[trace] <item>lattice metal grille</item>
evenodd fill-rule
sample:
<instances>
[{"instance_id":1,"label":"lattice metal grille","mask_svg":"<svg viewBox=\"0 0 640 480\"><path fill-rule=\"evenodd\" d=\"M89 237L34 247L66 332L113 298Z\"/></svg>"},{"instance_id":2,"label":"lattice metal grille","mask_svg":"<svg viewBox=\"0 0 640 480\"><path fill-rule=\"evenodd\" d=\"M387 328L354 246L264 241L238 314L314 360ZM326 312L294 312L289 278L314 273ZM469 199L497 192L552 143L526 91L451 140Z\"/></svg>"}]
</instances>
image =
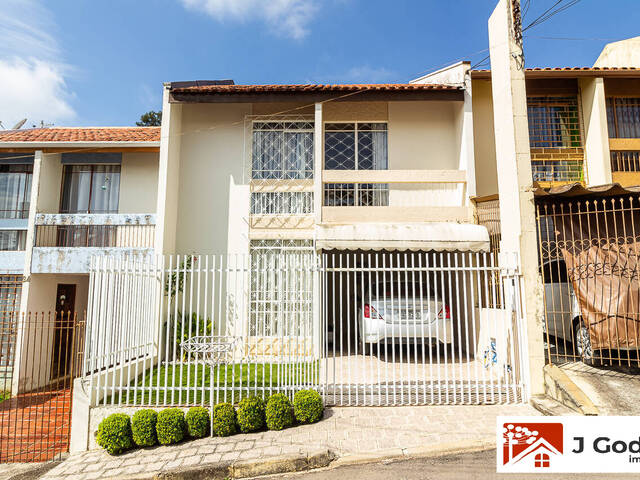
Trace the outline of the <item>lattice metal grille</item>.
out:
<instances>
[{"instance_id":1,"label":"lattice metal grille","mask_svg":"<svg viewBox=\"0 0 640 480\"><path fill-rule=\"evenodd\" d=\"M312 240L253 240L250 245L251 261L249 334L255 336L270 337L285 334L289 336L300 336L311 331L313 291L313 280L310 268L314 257L313 244Z\"/></svg>"},{"instance_id":2,"label":"lattice metal grille","mask_svg":"<svg viewBox=\"0 0 640 480\"><path fill-rule=\"evenodd\" d=\"M252 174L251 179L313 179L313 132L314 126L312 122L298 121L255 121L253 125Z\"/></svg>"},{"instance_id":3,"label":"lattice metal grille","mask_svg":"<svg viewBox=\"0 0 640 480\"><path fill-rule=\"evenodd\" d=\"M611 164L612 172L636 172L640 171L640 151L611 151Z\"/></svg>"},{"instance_id":4,"label":"lattice metal grille","mask_svg":"<svg viewBox=\"0 0 640 480\"><path fill-rule=\"evenodd\" d=\"M554 160L556 159L541 160L532 158L532 170L533 180L539 182L579 182L584 181L584 164L583 160Z\"/></svg>"},{"instance_id":5,"label":"lattice metal grille","mask_svg":"<svg viewBox=\"0 0 640 480\"><path fill-rule=\"evenodd\" d=\"M609 134L610 138L640 138L640 98L612 98L607 98L607 114Z\"/></svg>"},{"instance_id":6,"label":"lattice metal grille","mask_svg":"<svg viewBox=\"0 0 640 480\"><path fill-rule=\"evenodd\" d=\"M308 215L313 213L313 192L253 192L251 195L251 215L277 215L281 214L292 215Z\"/></svg>"},{"instance_id":7,"label":"lattice metal grille","mask_svg":"<svg viewBox=\"0 0 640 480\"><path fill-rule=\"evenodd\" d=\"M537 96L527 98L530 142L531 148L574 148L582 146L581 132L577 96Z\"/></svg>"},{"instance_id":8,"label":"lattice metal grille","mask_svg":"<svg viewBox=\"0 0 640 480\"><path fill-rule=\"evenodd\" d=\"M350 183L348 184L326 184L324 190L324 206L389 206L389 193L388 184L360 184Z\"/></svg>"}]
</instances>

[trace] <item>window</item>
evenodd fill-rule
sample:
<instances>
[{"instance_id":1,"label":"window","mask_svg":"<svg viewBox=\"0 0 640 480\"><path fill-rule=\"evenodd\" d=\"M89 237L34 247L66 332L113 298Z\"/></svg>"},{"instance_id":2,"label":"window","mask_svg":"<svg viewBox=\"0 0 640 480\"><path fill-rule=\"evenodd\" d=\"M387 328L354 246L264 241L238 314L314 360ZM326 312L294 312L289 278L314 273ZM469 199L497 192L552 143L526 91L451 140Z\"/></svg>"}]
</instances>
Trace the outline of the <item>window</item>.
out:
<instances>
[{"instance_id":1,"label":"window","mask_svg":"<svg viewBox=\"0 0 640 480\"><path fill-rule=\"evenodd\" d=\"M252 192L251 197L251 214L254 215L309 215L313 213L313 192L287 192Z\"/></svg>"},{"instance_id":2,"label":"window","mask_svg":"<svg viewBox=\"0 0 640 480\"><path fill-rule=\"evenodd\" d=\"M536 468L545 468L550 466L550 459L548 454L544 453L538 453L537 455L536 453L534 460L534 464Z\"/></svg>"},{"instance_id":3,"label":"window","mask_svg":"<svg viewBox=\"0 0 640 480\"><path fill-rule=\"evenodd\" d=\"M63 173L63 188L61 206L61 213L117 213L118 209L120 174L120 165L65 165Z\"/></svg>"},{"instance_id":4,"label":"window","mask_svg":"<svg viewBox=\"0 0 640 480\"><path fill-rule=\"evenodd\" d=\"M33 165L0 165L0 218L5 219L23 219L28 218L31 191Z\"/></svg>"},{"instance_id":5,"label":"window","mask_svg":"<svg viewBox=\"0 0 640 480\"><path fill-rule=\"evenodd\" d=\"M254 122L253 129L252 174L252 179L313 179L313 134L314 126L313 122L306 122L282 121L280 122Z\"/></svg>"},{"instance_id":6,"label":"window","mask_svg":"<svg viewBox=\"0 0 640 480\"><path fill-rule=\"evenodd\" d=\"M607 115L609 135L610 138L640 138L640 98L613 98L607 98Z\"/></svg>"},{"instance_id":7,"label":"window","mask_svg":"<svg viewBox=\"0 0 640 480\"><path fill-rule=\"evenodd\" d=\"M325 137L324 168L328 170L388 170L388 148L387 123L326 123L325 128ZM388 184L363 184L349 183L347 184L326 184L324 188L324 206L381 206L388 205Z\"/></svg>"},{"instance_id":8,"label":"window","mask_svg":"<svg viewBox=\"0 0 640 480\"><path fill-rule=\"evenodd\" d=\"M250 244L251 279L250 286L250 320L249 331L251 336L311 336L312 329L313 271L311 265L313 258L313 242L309 240L253 240Z\"/></svg>"},{"instance_id":9,"label":"window","mask_svg":"<svg viewBox=\"0 0 640 480\"><path fill-rule=\"evenodd\" d=\"M579 118L577 97L558 97L549 96L545 97L527 97L530 144L530 148L559 148L582 147Z\"/></svg>"}]
</instances>

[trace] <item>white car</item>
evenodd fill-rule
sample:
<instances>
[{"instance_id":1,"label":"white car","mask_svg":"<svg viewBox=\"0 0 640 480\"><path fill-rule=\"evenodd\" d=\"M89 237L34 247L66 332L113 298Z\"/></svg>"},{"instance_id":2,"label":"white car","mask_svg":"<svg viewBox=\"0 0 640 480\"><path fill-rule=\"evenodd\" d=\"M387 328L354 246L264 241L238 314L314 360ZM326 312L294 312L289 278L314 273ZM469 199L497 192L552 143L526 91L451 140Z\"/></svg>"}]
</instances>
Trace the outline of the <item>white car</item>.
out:
<instances>
[{"instance_id":1,"label":"white car","mask_svg":"<svg viewBox=\"0 0 640 480\"><path fill-rule=\"evenodd\" d=\"M371 285L370 291L364 291L364 296L360 299L357 318L359 341L369 344L400 343L421 343L425 338L426 342L448 344L452 342L453 334L451 311L448 306L423 284L415 283L381 283L376 285Z\"/></svg>"},{"instance_id":2,"label":"white car","mask_svg":"<svg viewBox=\"0 0 640 480\"><path fill-rule=\"evenodd\" d=\"M592 359L593 353L588 329L582 321L580 308L573 288L568 279L566 266L564 260L551 260L543 265L544 271L543 277L544 281L545 317L543 327L548 334L559 340L572 342L576 353L586 360Z\"/></svg>"}]
</instances>

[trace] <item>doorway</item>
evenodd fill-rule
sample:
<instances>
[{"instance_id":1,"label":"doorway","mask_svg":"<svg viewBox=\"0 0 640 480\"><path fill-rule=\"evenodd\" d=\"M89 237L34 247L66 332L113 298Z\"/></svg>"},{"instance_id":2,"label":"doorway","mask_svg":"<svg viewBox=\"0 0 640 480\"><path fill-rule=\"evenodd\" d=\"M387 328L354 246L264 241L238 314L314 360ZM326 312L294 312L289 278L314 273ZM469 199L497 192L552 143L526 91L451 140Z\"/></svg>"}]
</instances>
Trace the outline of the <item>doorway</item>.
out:
<instances>
[{"instance_id":1,"label":"doorway","mask_svg":"<svg viewBox=\"0 0 640 480\"><path fill-rule=\"evenodd\" d=\"M69 370L71 362L71 358L74 328L75 310L76 284L57 284L55 315L54 338L52 356L51 379L53 380L65 377L71 373Z\"/></svg>"}]
</instances>

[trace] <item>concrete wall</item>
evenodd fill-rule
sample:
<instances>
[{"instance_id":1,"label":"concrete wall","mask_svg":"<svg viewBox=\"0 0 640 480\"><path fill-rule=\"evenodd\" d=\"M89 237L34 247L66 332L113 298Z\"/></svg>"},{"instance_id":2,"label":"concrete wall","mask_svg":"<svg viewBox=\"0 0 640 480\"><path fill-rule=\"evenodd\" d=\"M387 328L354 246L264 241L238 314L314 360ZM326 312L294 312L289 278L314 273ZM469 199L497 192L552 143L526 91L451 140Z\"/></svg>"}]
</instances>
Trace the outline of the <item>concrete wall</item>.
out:
<instances>
[{"instance_id":1,"label":"concrete wall","mask_svg":"<svg viewBox=\"0 0 640 480\"><path fill-rule=\"evenodd\" d=\"M118 213L155 213L157 206L158 174L158 153L148 152L131 152L123 154L122 158L119 201Z\"/></svg>"},{"instance_id":2,"label":"concrete wall","mask_svg":"<svg viewBox=\"0 0 640 480\"><path fill-rule=\"evenodd\" d=\"M640 36L607 44L594 64L594 67L640 67Z\"/></svg>"},{"instance_id":3,"label":"concrete wall","mask_svg":"<svg viewBox=\"0 0 640 480\"><path fill-rule=\"evenodd\" d=\"M492 97L491 82L487 80L474 80L472 84L473 96L473 132L475 156L476 187L478 196L490 195L498 192L498 185L496 165L496 155Z\"/></svg>"}]
</instances>

